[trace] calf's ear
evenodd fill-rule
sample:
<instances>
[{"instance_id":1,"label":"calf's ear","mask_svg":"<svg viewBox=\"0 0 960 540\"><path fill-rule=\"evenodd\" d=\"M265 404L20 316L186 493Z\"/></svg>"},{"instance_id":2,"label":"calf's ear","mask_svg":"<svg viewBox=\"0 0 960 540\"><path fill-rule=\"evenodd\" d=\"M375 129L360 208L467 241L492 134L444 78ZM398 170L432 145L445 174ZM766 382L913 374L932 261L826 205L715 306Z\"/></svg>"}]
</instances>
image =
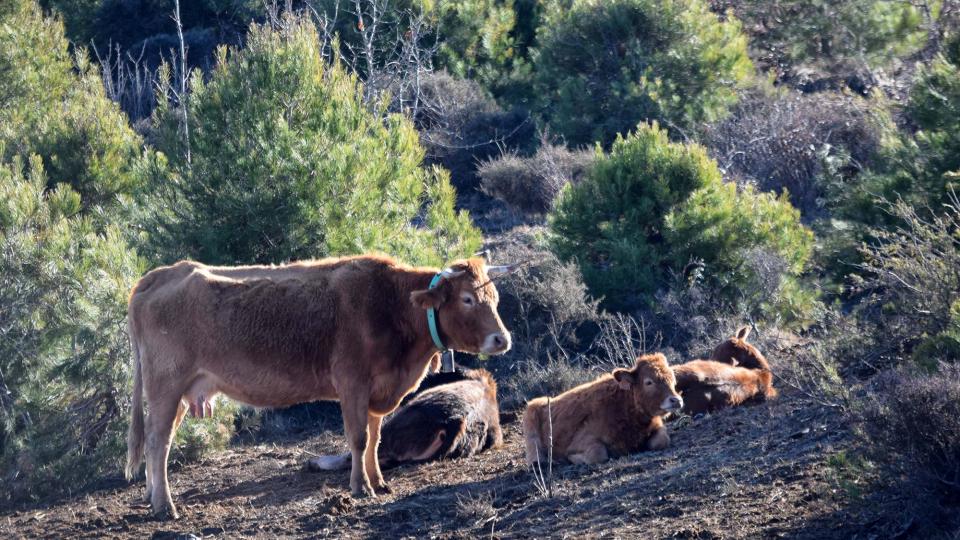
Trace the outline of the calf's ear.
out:
<instances>
[{"instance_id":1,"label":"calf's ear","mask_svg":"<svg viewBox=\"0 0 960 540\"><path fill-rule=\"evenodd\" d=\"M446 298L446 294L442 287L411 292L410 297L411 303L415 306L424 309L440 307Z\"/></svg>"},{"instance_id":2,"label":"calf's ear","mask_svg":"<svg viewBox=\"0 0 960 540\"><path fill-rule=\"evenodd\" d=\"M745 340L747 338L750 333L751 328L748 326L743 326L737 331L736 338L741 340Z\"/></svg>"},{"instance_id":3,"label":"calf's ear","mask_svg":"<svg viewBox=\"0 0 960 540\"><path fill-rule=\"evenodd\" d=\"M614 378L617 382L619 387L624 390L630 390L631 386L636 383L636 375L630 370L622 368L617 368L612 373Z\"/></svg>"}]
</instances>

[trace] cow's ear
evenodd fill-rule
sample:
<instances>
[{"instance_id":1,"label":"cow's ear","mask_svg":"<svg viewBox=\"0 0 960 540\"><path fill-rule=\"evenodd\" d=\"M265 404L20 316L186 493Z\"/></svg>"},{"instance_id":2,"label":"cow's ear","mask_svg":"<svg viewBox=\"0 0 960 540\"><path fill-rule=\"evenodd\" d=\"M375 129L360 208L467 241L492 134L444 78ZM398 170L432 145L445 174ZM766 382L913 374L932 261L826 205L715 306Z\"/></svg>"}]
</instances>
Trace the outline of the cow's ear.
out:
<instances>
[{"instance_id":1,"label":"cow's ear","mask_svg":"<svg viewBox=\"0 0 960 540\"><path fill-rule=\"evenodd\" d=\"M636 379L635 374L630 370L622 368L617 368L612 373L614 378L617 382L619 387L624 390L630 390Z\"/></svg>"},{"instance_id":2,"label":"cow's ear","mask_svg":"<svg viewBox=\"0 0 960 540\"><path fill-rule=\"evenodd\" d=\"M745 340L748 336L750 334L750 330L751 330L749 326L743 326L737 331L736 338L741 340Z\"/></svg>"},{"instance_id":3,"label":"cow's ear","mask_svg":"<svg viewBox=\"0 0 960 540\"><path fill-rule=\"evenodd\" d=\"M410 299L413 305L422 309L437 308L441 306L445 299L446 295L442 287L411 292Z\"/></svg>"}]
</instances>

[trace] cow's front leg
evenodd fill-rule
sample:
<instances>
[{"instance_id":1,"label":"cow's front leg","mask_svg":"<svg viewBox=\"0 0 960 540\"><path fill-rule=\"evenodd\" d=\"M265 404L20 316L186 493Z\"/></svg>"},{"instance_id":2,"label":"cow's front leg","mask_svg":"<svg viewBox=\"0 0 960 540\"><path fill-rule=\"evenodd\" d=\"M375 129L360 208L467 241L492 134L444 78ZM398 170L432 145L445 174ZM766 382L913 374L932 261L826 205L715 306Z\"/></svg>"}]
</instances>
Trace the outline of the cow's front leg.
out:
<instances>
[{"instance_id":1,"label":"cow's front leg","mask_svg":"<svg viewBox=\"0 0 960 540\"><path fill-rule=\"evenodd\" d=\"M369 441L368 424L369 395L365 392L355 391L352 395L348 394L341 398L341 409L344 422L345 432L351 452L352 462L350 484L353 496L376 496L363 463Z\"/></svg>"},{"instance_id":2,"label":"cow's front leg","mask_svg":"<svg viewBox=\"0 0 960 540\"><path fill-rule=\"evenodd\" d=\"M652 432L646 443L647 449L650 450L661 450L667 448L670 442L670 438L665 427L661 426Z\"/></svg>"},{"instance_id":3,"label":"cow's front leg","mask_svg":"<svg viewBox=\"0 0 960 540\"><path fill-rule=\"evenodd\" d=\"M381 428L383 417L369 413L368 418L368 423L369 437L365 455L366 472L373 486L377 493L390 493L391 491L384 479L380 468L379 461L378 450L381 434Z\"/></svg>"}]
</instances>

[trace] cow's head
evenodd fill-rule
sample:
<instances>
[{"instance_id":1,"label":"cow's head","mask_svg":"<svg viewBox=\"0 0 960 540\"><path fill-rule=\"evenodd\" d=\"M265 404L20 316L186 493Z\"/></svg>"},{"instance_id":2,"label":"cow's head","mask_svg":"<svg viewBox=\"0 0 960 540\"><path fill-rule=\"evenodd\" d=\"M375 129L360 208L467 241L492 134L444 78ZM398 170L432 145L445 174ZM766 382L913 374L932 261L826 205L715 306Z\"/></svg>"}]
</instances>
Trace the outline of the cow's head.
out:
<instances>
[{"instance_id":1,"label":"cow's head","mask_svg":"<svg viewBox=\"0 0 960 540\"><path fill-rule=\"evenodd\" d=\"M488 267L482 258L476 257L456 262L442 272L443 276L435 288L411 292L410 298L414 305L425 310L435 308L440 336L445 346L463 352L489 354L500 354L509 350L511 345L511 335L504 326L497 312L499 296L491 277L510 271L510 267Z\"/></svg>"},{"instance_id":2,"label":"cow's head","mask_svg":"<svg viewBox=\"0 0 960 540\"><path fill-rule=\"evenodd\" d=\"M744 326L738 330L736 334L716 347L711 355L711 360L751 369L770 370L768 362L756 347L746 341L746 339L750 332L750 327Z\"/></svg>"},{"instance_id":3,"label":"cow's head","mask_svg":"<svg viewBox=\"0 0 960 540\"><path fill-rule=\"evenodd\" d=\"M676 379L663 354L657 353L642 356L638 358L634 367L629 369L621 368L615 369L612 373L621 390L628 391L638 408L652 415L659 415L671 412L679 412L683 405L682 399L675 389Z\"/></svg>"}]
</instances>

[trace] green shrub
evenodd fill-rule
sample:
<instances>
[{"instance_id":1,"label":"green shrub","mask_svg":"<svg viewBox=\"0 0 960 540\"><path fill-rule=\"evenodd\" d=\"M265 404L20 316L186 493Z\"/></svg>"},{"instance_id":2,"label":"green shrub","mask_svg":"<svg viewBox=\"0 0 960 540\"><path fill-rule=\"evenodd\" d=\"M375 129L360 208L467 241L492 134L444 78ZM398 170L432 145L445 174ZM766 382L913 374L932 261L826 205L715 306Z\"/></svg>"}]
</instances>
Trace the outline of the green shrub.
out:
<instances>
[{"instance_id":1,"label":"green shrub","mask_svg":"<svg viewBox=\"0 0 960 540\"><path fill-rule=\"evenodd\" d=\"M898 219L886 212L877 199L895 200L902 199L914 207L928 208L930 212L941 213L944 204L948 204L951 192L958 189L957 172L960 168L960 57L940 56L929 65L921 66L905 111L918 129L914 135L899 134L886 138L881 162L860 181L853 186L841 207L844 216L856 222L889 227L901 223Z\"/></svg>"},{"instance_id":2,"label":"green shrub","mask_svg":"<svg viewBox=\"0 0 960 540\"><path fill-rule=\"evenodd\" d=\"M83 487L104 473L119 471L124 425L121 412L126 406L129 354L124 322L127 292L144 269L116 227L108 226L99 232L90 218L79 215L82 205L79 194L63 183L50 192L41 159L33 155L27 168L19 157L0 167L0 306L0 439L0 470L5 488L0 496L1 502Z\"/></svg>"},{"instance_id":3,"label":"green shrub","mask_svg":"<svg viewBox=\"0 0 960 540\"><path fill-rule=\"evenodd\" d=\"M547 123L571 145L591 144L597 141L609 146L618 133L625 133L642 121L658 121L681 130L693 130L699 123L719 119L736 100L736 87L752 73L752 65L746 53L746 40L734 18L722 23L698 0L615 0L603 2L584 0L575 3L571 9L549 18L538 31L539 51L535 58L535 88Z\"/></svg>"},{"instance_id":4,"label":"green shrub","mask_svg":"<svg viewBox=\"0 0 960 540\"><path fill-rule=\"evenodd\" d=\"M860 254L862 260L851 277L852 290L861 300L856 312L866 334L872 336L872 345L861 349L861 360L873 369L901 363L903 358L913 356L920 364L932 368L941 362L960 360L960 267L960 204L956 201L943 207L942 215L926 217L925 212L903 201L884 204L882 209L903 225L895 230L874 229L872 233L874 241L861 245Z\"/></svg>"},{"instance_id":5,"label":"green shrub","mask_svg":"<svg viewBox=\"0 0 960 540\"><path fill-rule=\"evenodd\" d=\"M778 197L723 183L717 166L700 146L670 143L665 132L655 125L642 127L626 137L618 137L609 154L599 156L583 181L563 192L551 217L552 247L562 260L576 260L592 293L605 298L606 305L625 309L650 303L652 294L666 286L671 273L705 282L714 293L734 301L756 276L744 263L746 251L761 248L783 259L785 267L780 287L791 287L804 269L812 250L813 234L799 223L799 213L790 205L785 194ZM791 310L791 303L802 302L787 295L775 305L760 309L766 316Z\"/></svg>"},{"instance_id":6,"label":"green shrub","mask_svg":"<svg viewBox=\"0 0 960 540\"><path fill-rule=\"evenodd\" d=\"M766 62L778 69L794 67L801 64L825 68L835 73L849 71L853 68L883 65L898 56L902 56L918 49L923 43L920 15L917 9L909 3L878 0L829 0L812 2L805 0L781 0L774 2L763 0L732 0L725 3L731 7L734 14L744 22L744 27L752 30L751 45Z\"/></svg>"},{"instance_id":7,"label":"green shrub","mask_svg":"<svg viewBox=\"0 0 960 540\"><path fill-rule=\"evenodd\" d=\"M174 443L171 449L171 460L175 463L185 463L199 461L213 452L225 449L234 435L236 419L240 416L240 407L234 402L221 396L214 400L214 410L212 416L205 418L186 417L175 435Z\"/></svg>"},{"instance_id":8,"label":"green shrub","mask_svg":"<svg viewBox=\"0 0 960 540\"><path fill-rule=\"evenodd\" d=\"M81 48L71 57L60 20L43 17L38 7L31 2L17 0L7 13L0 17L0 145L3 149L0 159L9 161L14 155L28 156L35 154L40 155L51 188L61 183L69 184L79 193L84 208L115 205L117 196L131 193L141 185L142 179L139 169L143 143L128 125L126 117L106 96L100 76Z\"/></svg>"},{"instance_id":9,"label":"green shrub","mask_svg":"<svg viewBox=\"0 0 960 540\"><path fill-rule=\"evenodd\" d=\"M209 263L265 262L382 250L409 261L436 263L477 249L480 237L467 215L453 210L454 194L445 172L420 168L424 154L410 120L370 108L362 99L362 86L338 64L326 65L315 28L308 22L289 17L279 29L252 25L244 50L220 53L219 64L207 82L195 75L187 108L191 162L187 160L186 136L181 132L183 110L171 107L165 96L154 115L158 145L170 159L170 178L160 174L155 183L162 200L154 240L166 259L190 256Z\"/></svg>"}]
</instances>

